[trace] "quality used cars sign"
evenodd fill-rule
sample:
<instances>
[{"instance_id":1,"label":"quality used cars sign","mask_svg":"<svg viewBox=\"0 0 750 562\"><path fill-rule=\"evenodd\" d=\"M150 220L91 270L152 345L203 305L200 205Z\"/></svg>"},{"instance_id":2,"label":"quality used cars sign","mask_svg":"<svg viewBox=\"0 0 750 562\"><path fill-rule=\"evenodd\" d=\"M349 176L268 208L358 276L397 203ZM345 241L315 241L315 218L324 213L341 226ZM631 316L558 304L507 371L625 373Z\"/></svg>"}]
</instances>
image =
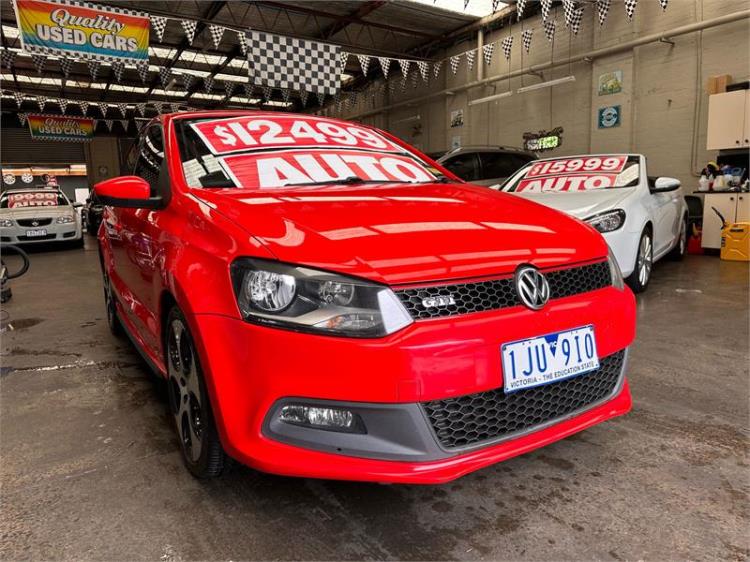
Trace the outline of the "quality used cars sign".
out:
<instances>
[{"instance_id":1,"label":"quality used cars sign","mask_svg":"<svg viewBox=\"0 0 750 562\"><path fill-rule=\"evenodd\" d=\"M63 56L72 54L80 58L110 61L140 62L148 60L149 28L149 14L118 8L112 8L81 2L68 2L61 0L16 0L15 6L22 47L25 51L38 54Z\"/></svg>"}]
</instances>

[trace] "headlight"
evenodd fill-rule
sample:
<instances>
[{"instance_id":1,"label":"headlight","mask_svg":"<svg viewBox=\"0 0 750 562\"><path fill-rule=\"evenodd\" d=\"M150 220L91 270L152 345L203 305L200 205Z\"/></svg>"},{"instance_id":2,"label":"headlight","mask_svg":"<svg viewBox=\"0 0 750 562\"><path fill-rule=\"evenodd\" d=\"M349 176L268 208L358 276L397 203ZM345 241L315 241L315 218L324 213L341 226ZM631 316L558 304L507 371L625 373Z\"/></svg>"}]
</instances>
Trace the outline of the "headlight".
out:
<instances>
[{"instance_id":1,"label":"headlight","mask_svg":"<svg viewBox=\"0 0 750 562\"><path fill-rule=\"evenodd\" d=\"M242 258L232 263L231 272L233 285L239 308L245 320L291 329L355 337L378 337L394 333L414 321L394 293L387 287L362 280L300 266L294 266L272 261Z\"/></svg>"},{"instance_id":2,"label":"headlight","mask_svg":"<svg viewBox=\"0 0 750 562\"><path fill-rule=\"evenodd\" d=\"M608 258L608 262L612 281L612 285L616 288L622 290L624 289L624 281L622 273L615 257L611 249L609 249Z\"/></svg>"},{"instance_id":3,"label":"headlight","mask_svg":"<svg viewBox=\"0 0 750 562\"><path fill-rule=\"evenodd\" d=\"M13 221L9 219L0 219L0 227L12 227L13 225Z\"/></svg>"},{"instance_id":4,"label":"headlight","mask_svg":"<svg viewBox=\"0 0 750 562\"><path fill-rule=\"evenodd\" d=\"M622 227L625 221L626 216L625 211L621 209L616 209L618 210L609 211L589 217L585 221L602 233L612 232Z\"/></svg>"},{"instance_id":5,"label":"headlight","mask_svg":"<svg viewBox=\"0 0 750 562\"><path fill-rule=\"evenodd\" d=\"M64 215L57 218L56 221L57 224L67 224L75 222L75 218L74 215Z\"/></svg>"}]
</instances>

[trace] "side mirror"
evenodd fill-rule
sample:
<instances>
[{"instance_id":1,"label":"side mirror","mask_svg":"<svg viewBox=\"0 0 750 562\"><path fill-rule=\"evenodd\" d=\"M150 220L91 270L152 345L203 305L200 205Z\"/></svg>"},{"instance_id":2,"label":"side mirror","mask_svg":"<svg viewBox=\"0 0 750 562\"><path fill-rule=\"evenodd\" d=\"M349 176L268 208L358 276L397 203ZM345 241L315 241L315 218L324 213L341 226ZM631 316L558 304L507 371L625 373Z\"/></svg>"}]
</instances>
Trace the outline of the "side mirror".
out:
<instances>
[{"instance_id":1,"label":"side mirror","mask_svg":"<svg viewBox=\"0 0 750 562\"><path fill-rule=\"evenodd\" d=\"M137 176L123 176L105 180L94 185L94 191L101 204L116 207L157 209L163 207L163 199L160 197L150 197L151 188L149 184L143 179Z\"/></svg>"},{"instance_id":2,"label":"side mirror","mask_svg":"<svg viewBox=\"0 0 750 562\"><path fill-rule=\"evenodd\" d=\"M676 190L681 187L681 183L679 179L668 177L658 177L654 183L654 187L650 190L655 193L664 192L670 192Z\"/></svg>"},{"instance_id":3,"label":"side mirror","mask_svg":"<svg viewBox=\"0 0 750 562\"><path fill-rule=\"evenodd\" d=\"M80 208L84 206L84 204L76 201L77 202L73 202L72 205L75 208Z\"/></svg>"}]
</instances>

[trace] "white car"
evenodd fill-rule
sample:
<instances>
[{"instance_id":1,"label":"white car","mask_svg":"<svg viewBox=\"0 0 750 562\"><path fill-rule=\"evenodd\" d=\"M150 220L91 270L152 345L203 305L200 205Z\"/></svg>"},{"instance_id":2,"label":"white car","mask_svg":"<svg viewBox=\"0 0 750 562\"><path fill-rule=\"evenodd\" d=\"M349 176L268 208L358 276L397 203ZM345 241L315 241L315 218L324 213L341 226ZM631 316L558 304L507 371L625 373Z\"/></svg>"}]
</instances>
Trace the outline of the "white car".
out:
<instances>
[{"instance_id":1,"label":"white car","mask_svg":"<svg viewBox=\"0 0 750 562\"><path fill-rule=\"evenodd\" d=\"M5 191L0 196L0 242L21 245L57 241L81 244L83 240L82 233L81 218L75 207L61 190L55 189L13 189Z\"/></svg>"},{"instance_id":2,"label":"white car","mask_svg":"<svg viewBox=\"0 0 750 562\"><path fill-rule=\"evenodd\" d=\"M560 157L533 161L512 176L499 188L567 213L586 222L601 232L611 248L628 283L634 292L644 291L649 282L653 263L667 254L679 260L685 255L687 240L687 206L678 180L670 177L652 177L647 174L646 157L636 154L601 154Z\"/></svg>"}]
</instances>

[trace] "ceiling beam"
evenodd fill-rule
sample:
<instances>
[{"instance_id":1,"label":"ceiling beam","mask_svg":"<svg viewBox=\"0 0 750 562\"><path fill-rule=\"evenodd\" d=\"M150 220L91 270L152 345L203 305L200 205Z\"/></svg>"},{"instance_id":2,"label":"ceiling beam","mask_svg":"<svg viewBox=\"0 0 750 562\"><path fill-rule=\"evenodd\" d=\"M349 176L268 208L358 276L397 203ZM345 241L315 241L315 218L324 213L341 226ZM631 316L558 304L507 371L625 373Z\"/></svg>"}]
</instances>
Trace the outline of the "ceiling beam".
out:
<instances>
[{"instance_id":1,"label":"ceiling beam","mask_svg":"<svg viewBox=\"0 0 750 562\"><path fill-rule=\"evenodd\" d=\"M354 22L361 23L363 18L387 3L385 0L372 0L367 2L361 3L357 9L346 17L341 17L333 23L327 28L322 31L321 38L328 39L340 32ZM369 22L364 24L369 26Z\"/></svg>"}]
</instances>

